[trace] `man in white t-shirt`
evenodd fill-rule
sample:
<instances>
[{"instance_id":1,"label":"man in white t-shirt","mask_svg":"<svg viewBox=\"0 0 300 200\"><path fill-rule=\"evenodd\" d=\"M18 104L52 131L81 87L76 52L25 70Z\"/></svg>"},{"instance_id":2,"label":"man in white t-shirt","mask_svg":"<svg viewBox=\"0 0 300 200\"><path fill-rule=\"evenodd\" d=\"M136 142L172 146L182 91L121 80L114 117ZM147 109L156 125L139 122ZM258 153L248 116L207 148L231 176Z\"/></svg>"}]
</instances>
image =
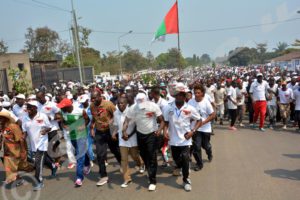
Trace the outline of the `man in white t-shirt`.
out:
<instances>
[{"instance_id":1,"label":"man in white t-shirt","mask_svg":"<svg viewBox=\"0 0 300 200\"><path fill-rule=\"evenodd\" d=\"M217 83L217 89L215 93L215 97L216 113L218 118L219 116L220 121L220 125L223 125L224 112L225 110L224 101L226 96L226 92L224 88L222 86L221 88L221 83Z\"/></svg>"},{"instance_id":2,"label":"man in white t-shirt","mask_svg":"<svg viewBox=\"0 0 300 200\"><path fill-rule=\"evenodd\" d=\"M280 111L281 116L283 121L283 129L286 129L287 127L287 119L289 115L290 111L290 103L292 102L293 98L293 91L289 88L287 88L287 83L284 81L281 86L283 86L282 87L278 89L278 95L280 103L279 105Z\"/></svg>"},{"instance_id":3,"label":"man in white t-shirt","mask_svg":"<svg viewBox=\"0 0 300 200\"><path fill-rule=\"evenodd\" d=\"M265 131L264 126L265 117L267 108L266 93L267 95L268 84L267 82L263 80L263 76L262 73L258 73L257 76L257 81L252 82L249 92L252 100L254 111L254 124L257 122L258 118L259 117L260 117L259 130L264 131Z\"/></svg>"},{"instance_id":4,"label":"man in white t-shirt","mask_svg":"<svg viewBox=\"0 0 300 200\"><path fill-rule=\"evenodd\" d=\"M275 79L272 77L270 77L268 83L269 81L268 96L267 109L269 117L270 124L269 127L271 129L273 129L276 123L277 109L277 100L278 90L278 86L279 85L275 84Z\"/></svg>"},{"instance_id":5,"label":"man in white t-shirt","mask_svg":"<svg viewBox=\"0 0 300 200\"><path fill-rule=\"evenodd\" d=\"M178 87L174 90L176 91L175 98L175 102L167 106L164 110L164 114L165 124L164 133L165 137L169 139L169 143L171 147L172 151L172 155L177 167L182 169L183 181L185 191L191 191L191 182L189 178L190 147L192 144L192 137L196 134L196 130L201 126L200 115L194 107L185 103L187 88ZM193 125L192 125L191 121L197 122ZM208 102L209 106L211 104Z\"/></svg>"},{"instance_id":6,"label":"man in white t-shirt","mask_svg":"<svg viewBox=\"0 0 300 200\"><path fill-rule=\"evenodd\" d=\"M27 107L28 115L23 118L22 124L22 128L25 135L29 137L31 150L34 154L35 160L35 177L37 181L37 185L34 188L34 190L41 190L44 186L43 181L42 174L44 163L52 170L52 176L56 176L57 167L52 161L50 157L49 157L47 153L48 147L48 134L51 130L53 126L46 115L37 111L38 107L38 101L31 101L27 103Z\"/></svg>"},{"instance_id":7,"label":"man in white t-shirt","mask_svg":"<svg viewBox=\"0 0 300 200\"><path fill-rule=\"evenodd\" d=\"M160 135L162 131L164 126L164 122L162 113L158 105L151 101L147 100L147 96L143 93L139 93L136 97L136 101L137 103L130 108L126 115L126 118L123 127L123 134L127 134L126 133L130 120L134 120L136 124L137 130L137 137L140 154L146 166L148 173L149 181L150 183L148 189L150 191L156 190L156 184L157 162L157 155L156 151L157 147L157 140ZM159 128L157 125L157 120L160 124Z\"/></svg>"},{"instance_id":8,"label":"man in white t-shirt","mask_svg":"<svg viewBox=\"0 0 300 200\"><path fill-rule=\"evenodd\" d=\"M236 121L237 115L237 96L235 88L232 86L232 82L229 78L227 81L226 79L227 93L227 97L228 113L230 117L230 125L229 130L233 130L233 131L237 130L235 126L234 126Z\"/></svg>"},{"instance_id":9,"label":"man in white t-shirt","mask_svg":"<svg viewBox=\"0 0 300 200\"><path fill-rule=\"evenodd\" d=\"M212 126L211 122L215 117L215 113L213 108L210 102L205 98L204 99L205 93L205 87L201 85L195 85L194 90L195 98L190 100L188 104L194 107L199 113L202 119L202 126L198 129L197 130L193 137L193 144L192 149L193 155L197 163L196 167L193 169L196 171L202 170L203 166L201 147L205 150L209 161L211 161L213 157L212 152L212 146L210 142L210 139L212 131Z\"/></svg>"},{"instance_id":10,"label":"man in white t-shirt","mask_svg":"<svg viewBox=\"0 0 300 200\"><path fill-rule=\"evenodd\" d=\"M113 133L113 137L118 137L119 144L120 148L121 158L121 164L124 181L124 182L121 186L122 188L126 188L132 181L128 164L128 160L129 156L130 155L140 169L141 173L143 169L143 162L139 155L138 144L137 146L136 126L134 121L132 120L129 122L128 127L125 134L122 133L123 126L124 120L125 122L126 115L130 107L128 107L127 99L124 97L122 97L118 99L117 104L117 108L115 112L114 113L114 119L113 124L115 128Z\"/></svg>"}]
</instances>

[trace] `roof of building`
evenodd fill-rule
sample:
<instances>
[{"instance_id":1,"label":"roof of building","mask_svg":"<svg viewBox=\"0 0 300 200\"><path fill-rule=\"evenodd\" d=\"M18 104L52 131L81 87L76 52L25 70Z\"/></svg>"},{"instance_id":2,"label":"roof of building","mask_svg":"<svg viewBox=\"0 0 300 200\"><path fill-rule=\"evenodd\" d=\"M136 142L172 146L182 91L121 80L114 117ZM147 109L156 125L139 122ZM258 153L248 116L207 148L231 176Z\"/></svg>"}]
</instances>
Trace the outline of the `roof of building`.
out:
<instances>
[{"instance_id":1,"label":"roof of building","mask_svg":"<svg viewBox=\"0 0 300 200\"><path fill-rule=\"evenodd\" d=\"M276 62L283 61L289 61L295 59L299 59L300 57L300 51L296 51L298 52L293 52L277 57L272 59L272 61Z\"/></svg>"}]
</instances>

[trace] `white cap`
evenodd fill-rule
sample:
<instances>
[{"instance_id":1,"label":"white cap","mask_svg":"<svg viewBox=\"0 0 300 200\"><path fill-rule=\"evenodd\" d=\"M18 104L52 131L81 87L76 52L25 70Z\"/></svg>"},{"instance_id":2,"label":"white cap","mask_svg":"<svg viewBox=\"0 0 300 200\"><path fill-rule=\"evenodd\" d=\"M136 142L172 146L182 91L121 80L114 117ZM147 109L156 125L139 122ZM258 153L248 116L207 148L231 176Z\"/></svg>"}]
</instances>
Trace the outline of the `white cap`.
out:
<instances>
[{"instance_id":1,"label":"white cap","mask_svg":"<svg viewBox=\"0 0 300 200\"><path fill-rule=\"evenodd\" d=\"M89 101L89 96L86 94L82 94L84 95L79 96L79 102L81 103L85 103L88 99Z\"/></svg>"},{"instance_id":2,"label":"white cap","mask_svg":"<svg viewBox=\"0 0 300 200\"><path fill-rule=\"evenodd\" d=\"M256 77L260 76L264 76L263 75L262 73L257 73Z\"/></svg>"},{"instance_id":3,"label":"white cap","mask_svg":"<svg viewBox=\"0 0 300 200\"><path fill-rule=\"evenodd\" d=\"M28 104L32 106L38 107L38 102L34 100L30 101L26 104Z\"/></svg>"},{"instance_id":4,"label":"white cap","mask_svg":"<svg viewBox=\"0 0 300 200\"><path fill-rule=\"evenodd\" d=\"M25 99L25 95L23 94L19 94L15 97L21 99Z\"/></svg>"},{"instance_id":5,"label":"white cap","mask_svg":"<svg viewBox=\"0 0 300 200\"><path fill-rule=\"evenodd\" d=\"M28 99L31 100L35 100L36 99L36 95L32 94L30 95L29 95Z\"/></svg>"},{"instance_id":6,"label":"white cap","mask_svg":"<svg viewBox=\"0 0 300 200\"><path fill-rule=\"evenodd\" d=\"M44 96L47 96L51 98L53 97L52 94L48 93Z\"/></svg>"},{"instance_id":7,"label":"white cap","mask_svg":"<svg viewBox=\"0 0 300 200\"><path fill-rule=\"evenodd\" d=\"M67 95L68 100L69 99L73 99L73 95L72 94L68 94L70 95Z\"/></svg>"},{"instance_id":8,"label":"white cap","mask_svg":"<svg viewBox=\"0 0 300 200\"><path fill-rule=\"evenodd\" d=\"M182 83L177 83L175 87L175 92L184 92L185 93L189 91L187 86Z\"/></svg>"},{"instance_id":9,"label":"white cap","mask_svg":"<svg viewBox=\"0 0 300 200\"><path fill-rule=\"evenodd\" d=\"M130 90L133 89L129 86L126 86L125 89L126 90Z\"/></svg>"}]
</instances>

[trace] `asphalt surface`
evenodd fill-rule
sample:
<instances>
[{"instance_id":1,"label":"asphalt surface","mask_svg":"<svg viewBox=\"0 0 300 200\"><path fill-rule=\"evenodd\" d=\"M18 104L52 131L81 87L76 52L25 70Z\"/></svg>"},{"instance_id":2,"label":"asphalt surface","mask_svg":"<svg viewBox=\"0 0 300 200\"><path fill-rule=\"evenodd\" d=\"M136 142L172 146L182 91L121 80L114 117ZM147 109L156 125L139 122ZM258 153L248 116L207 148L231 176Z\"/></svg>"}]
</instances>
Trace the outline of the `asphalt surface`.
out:
<instances>
[{"instance_id":1,"label":"asphalt surface","mask_svg":"<svg viewBox=\"0 0 300 200\"><path fill-rule=\"evenodd\" d=\"M171 199L235 200L296 200L300 199L300 134L290 129L285 131L279 129L271 131L269 130L263 133L259 131L246 128L240 129L235 132L228 131L225 126L221 127L217 126L212 137L213 152L214 156L213 160L210 164L205 159L204 168L198 172L191 170L190 177L192 181L192 192L186 192L183 190L181 177L176 177L172 176L172 168L165 168L159 167L157 178L158 183L156 192L148 192L147 187L148 185L146 175L141 175L133 167L132 184L127 188L123 190L120 186L123 181L122 177L119 171L119 167L115 159L110 156L108 169L110 181L107 185L100 187L95 186L99 177L97 172L99 167L96 165L92 168L92 172L86 177L81 188L74 188L75 169L71 170L61 169L56 178L50 179L50 170L44 169L45 181L45 188L40 192L32 192L31 175L27 175L25 184L19 187L5 188L1 183L1 188L0 199L16 199L21 200L25 199L58 200L90 200L99 199L104 200L109 199L111 200L120 199L124 200L131 199L162 199L166 200ZM3 164L0 164L0 179L4 180ZM161 165L161 158L159 155L159 165ZM203 150L203 158L207 158Z\"/></svg>"}]
</instances>

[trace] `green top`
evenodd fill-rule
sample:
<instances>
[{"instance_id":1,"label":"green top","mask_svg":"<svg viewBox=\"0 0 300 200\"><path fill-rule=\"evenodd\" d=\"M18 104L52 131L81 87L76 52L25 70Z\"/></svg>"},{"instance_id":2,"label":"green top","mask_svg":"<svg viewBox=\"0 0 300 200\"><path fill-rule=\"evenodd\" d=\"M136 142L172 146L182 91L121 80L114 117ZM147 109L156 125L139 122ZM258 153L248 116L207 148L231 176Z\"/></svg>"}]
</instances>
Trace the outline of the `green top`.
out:
<instances>
[{"instance_id":1,"label":"green top","mask_svg":"<svg viewBox=\"0 0 300 200\"><path fill-rule=\"evenodd\" d=\"M85 120L83 117L83 109L78 108L74 108L72 112L73 113L66 113L62 112L63 120L64 118L64 124L68 127L64 129L69 132L71 141L72 140L77 140L81 138L87 138L88 131L86 126L85 124Z\"/></svg>"}]
</instances>

